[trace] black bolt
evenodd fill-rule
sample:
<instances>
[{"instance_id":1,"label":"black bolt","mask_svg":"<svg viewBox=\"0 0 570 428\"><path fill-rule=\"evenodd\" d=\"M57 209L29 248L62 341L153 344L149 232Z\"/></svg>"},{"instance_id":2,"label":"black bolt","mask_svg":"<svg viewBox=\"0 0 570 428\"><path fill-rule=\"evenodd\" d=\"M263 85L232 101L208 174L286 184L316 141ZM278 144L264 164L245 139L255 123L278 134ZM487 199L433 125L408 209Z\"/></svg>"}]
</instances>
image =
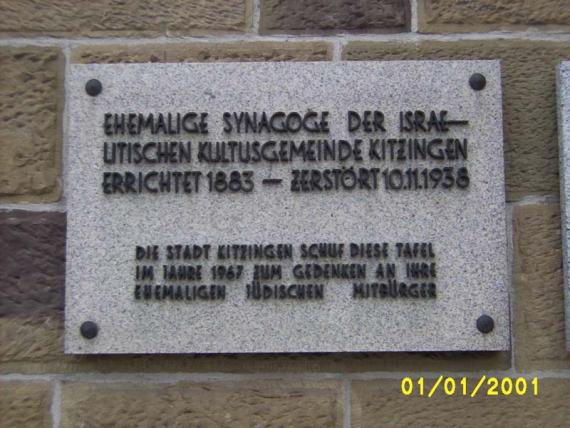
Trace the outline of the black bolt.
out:
<instances>
[{"instance_id":1,"label":"black bolt","mask_svg":"<svg viewBox=\"0 0 570 428\"><path fill-rule=\"evenodd\" d=\"M472 89L478 91L484 89L486 85L486 80L485 76L479 73L475 73L469 78L469 83Z\"/></svg>"},{"instance_id":2,"label":"black bolt","mask_svg":"<svg viewBox=\"0 0 570 428\"><path fill-rule=\"evenodd\" d=\"M96 337L98 333L98 327L96 323L91 321L87 321L83 323L82 324L80 328L80 332L83 337L87 339L92 339Z\"/></svg>"},{"instance_id":3,"label":"black bolt","mask_svg":"<svg viewBox=\"0 0 570 428\"><path fill-rule=\"evenodd\" d=\"M92 96L96 96L100 94L102 91L102 85L100 81L96 79L90 79L86 84L85 89L88 95Z\"/></svg>"},{"instance_id":4,"label":"black bolt","mask_svg":"<svg viewBox=\"0 0 570 428\"><path fill-rule=\"evenodd\" d=\"M487 334L485 333L490 333L494 328L494 322L493 318L487 315L481 315L477 320L477 329L482 333Z\"/></svg>"}]
</instances>

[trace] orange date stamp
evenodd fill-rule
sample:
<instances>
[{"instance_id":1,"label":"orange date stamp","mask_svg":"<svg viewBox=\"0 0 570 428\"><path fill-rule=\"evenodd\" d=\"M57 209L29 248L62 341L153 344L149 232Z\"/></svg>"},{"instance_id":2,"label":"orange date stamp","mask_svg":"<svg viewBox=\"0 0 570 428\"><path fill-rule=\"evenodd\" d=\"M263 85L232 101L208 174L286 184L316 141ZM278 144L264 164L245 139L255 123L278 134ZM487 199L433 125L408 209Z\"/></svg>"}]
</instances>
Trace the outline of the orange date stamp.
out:
<instances>
[{"instance_id":1,"label":"orange date stamp","mask_svg":"<svg viewBox=\"0 0 570 428\"><path fill-rule=\"evenodd\" d=\"M527 395L538 396L539 390L539 381L537 377L529 379L522 377L513 378L509 377L498 378L498 377L482 375L479 379L469 379L465 377L456 378L447 376L440 375L437 379L427 379L420 377L415 380L409 377L404 377L401 382L401 391L404 396L423 396L430 398L437 394L443 394L446 396L461 396L473 398L477 396L523 396Z\"/></svg>"}]
</instances>

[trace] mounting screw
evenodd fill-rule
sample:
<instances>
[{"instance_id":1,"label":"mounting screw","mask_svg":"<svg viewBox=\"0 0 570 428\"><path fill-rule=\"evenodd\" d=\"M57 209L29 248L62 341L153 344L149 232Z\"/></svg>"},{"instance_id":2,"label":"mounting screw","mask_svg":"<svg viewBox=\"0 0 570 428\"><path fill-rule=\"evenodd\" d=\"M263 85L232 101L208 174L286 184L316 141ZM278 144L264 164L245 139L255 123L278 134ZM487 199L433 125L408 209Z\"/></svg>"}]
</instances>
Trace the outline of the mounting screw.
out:
<instances>
[{"instance_id":1,"label":"mounting screw","mask_svg":"<svg viewBox=\"0 0 570 428\"><path fill-rule=\"evenodd\" d=\"M92 339L96 337L98 333L98 327L96 323L91 321L87 321L83 323L82 324L80 328L80 332L83 337L87 339Z\"/></svg>"},{"instance_id":2,"label":"mounting screw","mask_svg":"<svg viewBox=\"0 0 570 428\"><path fill-rule=\"evenodd\" d=\"M477 319L476 326L477 324L477 329L482 333L486 334L491 332L494 328L494 322L493 318L487 315L482 315Z\"/></svg>"},{"instance_id":3,"label":"mounting screw","mask_svg":"<svg viewBox=\"0 0 570 428\"><path fill-rule=\"evenodd\" d=\"M469 78L469 83L472 89L478 91L484 89L486 85L486 80L485 76L479 73L475 73Z\"/></svg>"},{"instance_id":4,"label":"mounting screw","mask_svg":"<svg viewBox=\"0 0 570 428\"><path fill-rule=\"evenodd\" d=\"M91 96L95 96L99 95L102 91L102 85L100 81L96 79L91 79L86 83L85 88L87 94Z\"/></svg>"}]
</instances>

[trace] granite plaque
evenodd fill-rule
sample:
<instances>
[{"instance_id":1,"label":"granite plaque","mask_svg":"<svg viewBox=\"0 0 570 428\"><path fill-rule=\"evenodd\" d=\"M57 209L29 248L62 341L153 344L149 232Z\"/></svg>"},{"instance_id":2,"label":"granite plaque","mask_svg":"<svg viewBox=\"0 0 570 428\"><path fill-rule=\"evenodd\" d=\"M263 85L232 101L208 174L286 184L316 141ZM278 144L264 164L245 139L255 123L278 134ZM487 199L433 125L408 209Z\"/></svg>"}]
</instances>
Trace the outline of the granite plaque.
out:
<instances>
[{"instance_id":1,"label":"granite plaque","mask_svg":"<svg viewBox=\"0 0 570 428\"><path fill-rule=\"evenodd\" d=\"M500 65L495 61L414 61L392 62L72 65L67 89L68 223L66 290L66 351L70 353L239 353L506 350L510 345L506 257L505 207Z\"/></svg>"},{"instance_id":2,"label":"granite plaque","mask_svg":"<svg viewBox=\"0 0 570 428\"><path fill-rule=\"evenodd\" d=\"M569 210L570 208L568 199L570 196L570 61L560 63L558 70L557 80L558 86L558 115L560 151L561 204L562 214L562 229L564 256L564 287L566 314L566 326L567 348L570 352L570 282L568 277L570 273L569 257L568 256L570 234L569 233L570 225Z\"/></svg>"}]
</instances>

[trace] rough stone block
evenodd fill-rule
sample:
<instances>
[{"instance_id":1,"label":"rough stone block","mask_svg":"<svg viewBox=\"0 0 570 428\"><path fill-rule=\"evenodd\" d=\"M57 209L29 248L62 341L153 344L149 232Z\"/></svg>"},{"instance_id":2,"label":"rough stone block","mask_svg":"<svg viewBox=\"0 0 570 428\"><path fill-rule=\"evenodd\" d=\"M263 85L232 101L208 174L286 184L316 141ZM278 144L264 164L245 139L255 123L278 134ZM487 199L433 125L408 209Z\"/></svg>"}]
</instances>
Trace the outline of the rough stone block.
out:
<instances>
[{"instance_id":1,"label":"rough stone block","mask_svg":"<svg viewBox=\"0 0 570 428\"><path fill-rule=\"evenodd\" d=\"M365 0L351 3L341 0L313 0L300 2L296 0L262 0L261 5L261 15L260 32L265 33L328 33L351 32L372 33L401 32L409 30L410 15L409 0Z\"/></svg>"},{"instance_id":2,"label":"rough stone block","mask_svg":"<svg viewBox=\"0 0 570 428\"><path fill-rule=\"evenodd\" d=\"M24 361L35 362L57 359L63 352L62 330L65 259L65 213L39 213L16 211L0 212L0 255L0 276L2 280L0 286L0 363Z\"/></svg>"},{"instance_id":3,"label":"rough stone block","mask_svg":"<svg viewBox=\"0 0 570 428\"><path fill-rule=\"evenodd\" d=\"M565 338L564 303L560 206L556 204L545 204L541 205L524 205L515 208L513 213L514 229L514 270L513 274L514 292L514 309L515 367L520 370L535 370L566 369L570 368L570 356L566 351Z\"/></svg>"},{"instance_id":4,"label":"rough stone block","mask_svg":"<svg viewBox=\"0 0 570 428\"><path fill-rule=\"evenodd\" d=\"M199 427L261 426L266 427L342 427L342 402L340 385L332 382L304 382L264 381L243 383L218 382L214 383L179 383L170 385L150 384L66 384L63 388L62 415L61 428L74 428L87 421L93 426L134 427L178 426Z\"/></svg>"},{"instance_id":5,"label":"rough stone block","mask_svg":"<svg viewBox=\"0 0 570 428\"><path fill-rule=\"evenodd\" d=\"M498 30L516 31L525 30L531 27L537 27L548 30L568 30L570 26L570 11L567 0L540 0L536 1L520 0L472 0L468 1L454 0L418 0L419 31L433 33L442 32L479 32Z\"/></svg>"},{"instance_id":6,"label":"rough stone block","mask_svg":"<svg viewBox=\"0 0 570 428\"><path fill-rule=\"evenodd\" d=\"M50 385L46 383L3 382L0 382L0 426L7 428L11 427L18 428L50 428L52 424L50 412L51 398Z\"/></svg>"},{"instance_id":7,"label":"rough stone block","mask_svg":"<svg viewBox=\"0 0 570 428\"><path fill-rule=\"evenodd\" d=\"M81 46L74 49L72 55L72 62L89 64L98 63L143 63L150 62L163 63L176 62L257 61L261 62L270 61L313 61L330 60L332 56L332 44L323 42L233 42L229 43L212 43L171 44L129 45Z\"/></svg>"},{"instance_id":8,"label":"rough stone block","mask_svg":"<svg viewBox=\"0 0 570 428\"><path fill-rule=\"evenodd\" d=\"M61 187L60 183L61 147L60 121L58 114L63 104L59 89L61 85L63 61L60 51L56 48L28 47L20 48L0 47L0 75L2 79L0 86L0 157L0 202L52 202L60 199Z\"/></svg>"},{"instance_id":9,"label":"rough stone block","mask_svg":"<svg viewBox=\"0 0 570 428\"><path fill-rule=\"evenodd\" d=\"M60 37L75 36L101 37L108 36L128 37L133 36L152 36L169 34L181 34L200 35L221 32L243 32L249 27L251 19L248 0L215 0L203 1L181 0L141 0L125 1L105 0L101 1L77 0L60 0L47 2L38 0L24 0L20 1L0 0L0 36L35 36L39 35Z\"/></svg>"}]
</instances>

